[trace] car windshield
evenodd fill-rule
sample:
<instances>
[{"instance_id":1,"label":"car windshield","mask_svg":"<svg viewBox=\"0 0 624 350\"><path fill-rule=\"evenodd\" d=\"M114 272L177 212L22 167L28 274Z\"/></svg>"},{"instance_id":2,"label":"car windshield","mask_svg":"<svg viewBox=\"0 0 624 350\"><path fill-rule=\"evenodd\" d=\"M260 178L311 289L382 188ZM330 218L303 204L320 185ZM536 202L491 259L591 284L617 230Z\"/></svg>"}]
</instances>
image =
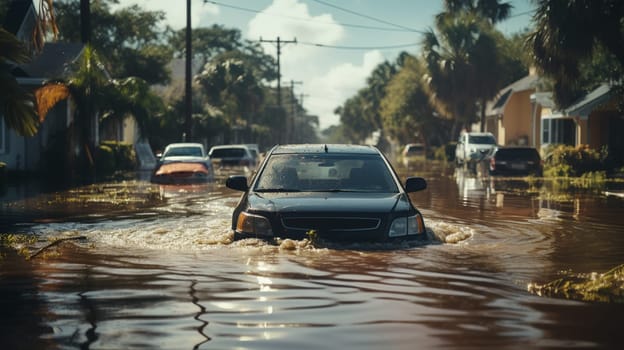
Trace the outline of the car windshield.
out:
<instances>
[{"instance_id":1,"label":"car windshield","mask_svg":"<svg viewBox=\"0 0 624 350\"><path fill-rule=\"evenodd\" d=\"M191 146L187 147L174 147L167 150L163 156L163 157L184 156L190 156L201 157L203 156L202 151L200 147L194 147Z\"/></svg>"},{"instance_id":2,"label":"car windshield","mask_svg":"<svg viewBox=\"0 0 624 350\"><path fill-rule=\"evenodd\" d=\"M362 155L294 154L279 154L271 156L259 177L255 188L256 192L297 191L318 192L366 192L397 193L398 189L390 171L381 157L374 155Z\"/></svg>"},{"instance_id":3,"label":"car windshield","mask_svg":"<svg viewBox=\"0 0 624 350\"><path fill-rule=\"evenodd\" d=\"M211 157L214 158L241 158L245 157L246 154L245 149L241 148L222 148L218 149L214 149L211 153Z\"/></svg>"},{"instance_id":4,"label":"car windshield","mask_svg":"<svg viewBox=\"0 0 624 350\"><path fill-rule=\"evenodd\" d=\"M425 148L421 145L412 145L411 147L410 145L407 151L409 153L415 153L422 152L424 149Z\"/></svg>"},{"instance_id":5,"label":"car windshield","mask_svg":"<svg viewBox=\"0 0 624 350\"><path fill-rule=\"evenodd\" d=\"M496 141L493 136L489 135L469 135L469 143L474 144L486 144L495 145Z\"/></svg>"}]
</instances>

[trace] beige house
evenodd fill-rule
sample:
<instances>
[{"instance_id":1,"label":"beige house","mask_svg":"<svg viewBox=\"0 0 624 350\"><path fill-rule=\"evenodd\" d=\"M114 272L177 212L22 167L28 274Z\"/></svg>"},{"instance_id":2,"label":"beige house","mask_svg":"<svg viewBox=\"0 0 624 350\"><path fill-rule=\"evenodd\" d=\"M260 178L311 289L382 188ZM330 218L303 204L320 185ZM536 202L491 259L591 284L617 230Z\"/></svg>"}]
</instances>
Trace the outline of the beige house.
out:
<instances>
[{"instance_id":1,"label":"beige house","mask_svg":"<svg viewBox=\"0 0 624 350\"><path fill-rule=\"evenodd\" d=\"M617 90L612 85L604 83L566 108L557 110L553 101L551 93L537 93L532 97L537 106L538 115L541 120L542 128L541 143L543 147L552 144L566 144L574 146L587 145L591 148L596 149L608 147L610 155L620 162L624 162L624 139L621 134L624 129L624 116L619 110L616 102Z\"/></svg>"},{"instance_id":2,"label":"beige house","mask_svg":"<svg viewBox=\"0 0 624 350\"><path fill-rule=\"evenodd\" d=\"M540 133L539 106L531 101L531 95L535 93L539 78L536 74L531 74L507 86L500 91L496 98L488 103L486 110L486 121L485 130L493 133L499 145L505 146L510 145L527 145L535 147L539 147L540 143Z\"/></svg>"},{"instance_id":3,"label":"beige house","mask_svg":"<svg viewBox=\"0 0 624 350\"><path fill-rule=\"evenodd\" d=\"M617 98L618 90L606 82L565 108L557 108L550 92L535 92L539 82L539 77L533 73L501 89L495 100L489 102L486 111L486 121L485 130L493 133L501 146L518 145L527 145L540 149L552 144L565 144L573 146L585 145L598 150L607 146L610 154L617 161L624 163L624 138L621 134L624 129L624 114L618 111Z\"/></svg>"}]
</instances>

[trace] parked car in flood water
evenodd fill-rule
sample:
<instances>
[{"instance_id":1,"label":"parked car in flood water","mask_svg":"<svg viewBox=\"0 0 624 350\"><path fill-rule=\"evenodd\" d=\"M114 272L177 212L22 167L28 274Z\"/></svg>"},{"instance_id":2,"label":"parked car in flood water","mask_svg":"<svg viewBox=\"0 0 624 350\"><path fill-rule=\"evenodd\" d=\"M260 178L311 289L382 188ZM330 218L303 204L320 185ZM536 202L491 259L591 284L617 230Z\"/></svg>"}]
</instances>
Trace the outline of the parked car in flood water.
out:
<instances>
[{"instance_id":1,"label":"parked car in flood water","mask_svg":"<svg viewBox=\"0 0 624 350\"><path fill-rule=\"evenodd\" d=\"M471 166L475 165L475 163L480 161L491 153L496 146L496 140L493 134L488 132L465 132L460 135L456 148L455 157L456 163L459 165L467 163Z\"/></svg>"},{"instance_id":2,"label":"parked car in flood water","mask_svg":"<svg viewBox=\"0 0 624 350\"><path fill-rule=\"evenodd\" d=\"M419 177L408 178L403 186L387 160L378 149L370 146L342 145L284 145L274 147L266 156L255 175L249 183L246 176L230 176L226 183L227 187L244 192L232 215L232 227L236 238L255 237L265 238L284 237L302 239L313 230L320 238L331 240L363 241L368 240L381 241L410 238L425 238L425 228L422 216L409 200L408 193L426 189L426 181Z\"/></svg>"},{"instance_id":3,"label":"parked car in flood water","mask_svg":"<svg viewBox=\"0 0 624 350\"><path fill-rule=\"evenodd\" d=\"M502 147L496 149L493 154L489 157L489 162L485 162L489 165L489 174L492 175L524 176L531 175L541 177L543 172L543 167L541 158L539 153L535 148L529 147Z\"/></svg>"},{"instance_id":4,"label":"parked car in flood water","mask_svg":"<svg viewBox=\"0 0 624 350\"><path fill-rule=\"evenodd\" d=\"M151 181L157 183L180 183L203 182L214 180L214 174L212 166L205 152L204 146L199 143L172 143L166 147L162 154L159 155L157 165L152 174Z\"/></svg>"},{"instance_id":5,"label":"parked car in flood water","mask_svg":"<svg viewBox=\"0 0 624 350\"><path fill-rule=\"evenodd\" d=\"M218 145L211 148L208 155L212 163L216 166L222 167L237 166L256 167L256 158L250 149L247 145Z\"/></svg>"}]
</instances>

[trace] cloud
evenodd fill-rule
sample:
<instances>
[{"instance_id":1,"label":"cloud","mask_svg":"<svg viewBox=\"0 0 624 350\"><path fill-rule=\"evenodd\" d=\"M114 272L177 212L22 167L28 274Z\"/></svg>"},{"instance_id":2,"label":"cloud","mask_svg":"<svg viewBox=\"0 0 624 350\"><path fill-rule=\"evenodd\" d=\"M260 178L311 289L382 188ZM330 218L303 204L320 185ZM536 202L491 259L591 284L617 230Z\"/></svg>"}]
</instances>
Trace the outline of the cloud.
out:
<instances>
[{"instance_id":1,"label":"cloud","mask_svg":"<svg viewBox=\"0 0 624 350\"><path fill-rule=\"evenodd\" d=\"M280 35L284 39L290 39L295 36L298 40L307 41L317 41L322 42L335 43L343 37L344 33L342 26L335 22L331 14L323 14L316 16L310 15L307 4L294 0L274 0L272 4L254 17L249 23L248 35L251 40L256 39L261 36L267 38L275 38Z\"/></svg>"},{"instance_id":2,"label":"cloud","mask_svg":"<svg viewBox=\"0 0 624 350\"><path fill-rule=\"evenodd\" d=\"M339 117L334 114L334 109L343 104L345 100L356 94L358 90L365 86L365 80L376 66L385 59L380 51L371 51L362 55L362 65L341 62L335 52L330 49L307 45L311 43L329 45L339 44L345 37L344 27L335 21L331 14L311 15L307 5L299 0L274 0L271 4L249 22L247 37L251 40L257 40L261 37L266 40L276 40L277 36L282 40L290 40L297 39L298 44L288 44L282 46L281 64L282 86L287 86L289 80L303 81L303 85L295 89L305 92L304 105L309 114L319 116L321 130L339 122ZM275 45L265 44L265 51L273 56L277 55Z\"/></svg>"},{"instance_id":3,"label":"cloud","mask_svg":"<svg viewBox=\"0 0 624 350\"><path fill-rule=\"evenodd\" d=\"M366 79L371 73L377 65L384 61L384 57L380 51L375 50L364 53L361 65L355 65L351 63L343 63L333 67L325 74L310 79L305 87L306 92L310 97L304 103L307 110L311 114L319 116L321 129L327 128L328 126L339 123L339 116L334 114L335 108L342 105L349 98L355 95L358 90L366 86Z\"/></svg>"},{"instance_id":4,"label":"cloud","mask_svg":"<svg viewBox=\"0 0 624 350\"><path fill-rule=\"evenodd\" d=\"M281 59L283 76L288 76L300 81L301 76L295 76L295 72L311 75L317 74L324 63L315 59L323 56L323 49L313 46L305 45L305 43L319 43L331 45L337 43L344 38L345 32L343 27L334 20L331 14L311 15L307 5L299 0L274 0L271 4L249 21L247 36L249 40L274 40L278 38L288 41L296 39L299 43L283 45ZM267 53L276 56L275 45L264 44ZM312 62L315 64L301 64Z\"/></svg>"},{"instance_id":5,"label":"cloud","mask_svg":"<svg viewBox=\"0 0 624 350\"><path fill-rule=\"evenodd\" d=\"M181 0L171 1L173 0L125 0L116 5L111 6L115 10L133 5L137 5L146 10L153 11L162 11L166 14L165 23L174 29L178 30L186 27L186 2ZM210 16L215 16L219 15L219 9L216 5L208 3L204 4L203 0L192 0L191 5L191 27L198 27L201 19Z\"/></svg>"}]
</instances>

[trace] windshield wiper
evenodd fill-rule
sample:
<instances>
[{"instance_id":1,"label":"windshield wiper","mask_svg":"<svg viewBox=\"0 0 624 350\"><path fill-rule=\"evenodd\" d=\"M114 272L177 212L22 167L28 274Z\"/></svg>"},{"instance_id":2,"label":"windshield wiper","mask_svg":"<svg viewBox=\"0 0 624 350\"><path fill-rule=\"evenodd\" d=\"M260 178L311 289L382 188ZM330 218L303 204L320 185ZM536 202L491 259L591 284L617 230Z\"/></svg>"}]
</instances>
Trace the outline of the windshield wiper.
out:
<instances>
[{"instance_id":1,"label":"windshield wiper","mask_svg":"<svg viewBox=\"0 0 624 350\"><path fill-rule=\"evenodd\" d=\"M290 192L300 192L302 191L298 189L280 188L270 188L266 189L259 189L255 190L255 192L268 193Z\"/></svg>"}]
</instances>

